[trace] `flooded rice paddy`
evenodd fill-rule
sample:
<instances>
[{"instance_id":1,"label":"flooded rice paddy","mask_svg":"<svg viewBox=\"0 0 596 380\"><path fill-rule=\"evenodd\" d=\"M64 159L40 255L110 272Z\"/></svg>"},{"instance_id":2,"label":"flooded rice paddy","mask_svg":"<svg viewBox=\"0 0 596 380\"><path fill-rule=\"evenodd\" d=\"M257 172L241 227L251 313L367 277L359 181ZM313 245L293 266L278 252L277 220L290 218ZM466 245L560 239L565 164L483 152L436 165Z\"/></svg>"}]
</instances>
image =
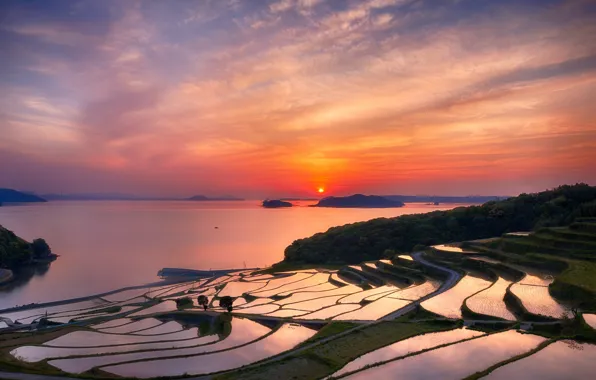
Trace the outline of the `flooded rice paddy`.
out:
<instances>
[{"instance_id":1,"label":"flooded rice paddy","mask_svg":"<svg viewBox=\"0 0 596 380\"><path fill-rule=\"evenodd\" d=\"M185 374L194 375L211 373L239 367L280 353L292 348L298 344L314 335L316 331L302 326L296 326L289 324L285 324L270 335L260 340L245 346L223 352L194 357L190 360L186 358L165 359L102 367L104 371L121 376L142 378L162 376L180 376Z\"/></svg>"},{"instance_id":2,"label":"flooded rice paddy","mask_svg":"<svg viewBox=\"0 0 596 380\"><path fill-rule=\"evenodd\" d=\"M334 374L336 377L347 373L362 369L373 364L394 359L416 352L442 345L484 335L484 333L478 331L463 329L456 329L449 331L420 335L389 345L368 353L350 362Z\"/></svg>"},{"instance_id":3,"label":"flooded rice paddy","mask_svg":"<svg viewBox=\"0 0 596 380\"><path fill-rule=\"evenodd\" d=\"M594 360L596 357L596 345L588 344L583 344L572 341L557 341L530 356L508 364L495 370L482 379L499 380L509 380L517 378L522 374L524 378L530 379L551 380L567 379L582 380L587 380L594 379Z\"/></svg>"},{"instance_id":4,"label":"flooded rice paddy","mask_svg":"<svg viewBox=\"0 0 596 380\"><path fill-rule=\"evenodd\" d=\"M533 335L518 333L514 331L507 331L473 339L422 353L418 355L408 357L390 362L386 364L361 371L347 377L351 380L360 379L398 379L421 380L430 379L459 380L498 363L536 348L545 338Z\"/></svg>"},{"instance_id":5,"label":"flooded rice paddy","mask_svg":"<svg viewBox=\"0 0 596 380\"><path fill-rule=\"evenodd\" d=\"M596 314L583 314L583 317L586 323L593 328L596 329Z\"/></svg>"},{"instance_id":6,"label":"flooded rice paddy","mask_svg":"<svg viewBox=\"0 0 596 380\"><path fill-rule=\"evenodd\" d=\"M481 290L488 288L493 283L473 276L466 275L452 288L445 292L426 301L422 302L421 306L427 310L440 315L450 318L461 318L461 306L465 298L466 298Z\"/></svg>"},{"instance_id":7,"label":"flooded rice paddy","mask_svg":"<svg viewBox=\"0 0 596 380\"><path fill-rule=\"evenodd\" d=\"M507 308L505 304L504 299L507 287L512 283L500 277L492 286L469 298L466 302L469 309L479 314L488 315L508 320L515 320L516 318Z\"/></svg>"},{"instance_id":8,"label":"flooded rice paddy","mask_svg":"<svg viewBox=\"0 0 596 380\"><path fill-rule=\"evenodd\" d=\"M85 301L25 309L2 314L2 329L13 325L17 320L25 326L47 316L49 321L65 323L79 322L84 329L69 332L43 343L15 347L10 353L21 361L35 363L46 360L49 365L70 373L85 373L95 368L115 375L140 377L200 375L237 368L291 349L317 333L310 324L314 321L347 321L355 323L367 323L381 319L392 319L411 309L423 298L422 306L429 311L451 318L461 318L461 305L467 297L467 306L474 312L511 320L516 319L505 307L503 297L510 282L500 278L494 283L467 275L448 291L429 297L441 287L441 281L428 278L423 283L401 288L390 284L364 284L340 277L337 272L312 270L252 276L249 272L169 285L139 289L130 289ZM543 338L511 331L484 336L482 332L463 329L416 336L367 353L345 365L336 375L358 378L364 376L391 378L397 371L413 378L456 378L467 375L535 347ZM530 312L548 315L564 310L548 293L547 278L531 274L512 287ZM460 362L453 368L444 365L458 357L467 357L477 350L481 353L471 361ZM219 300L226 295L233 298L232 314L219 306ZM192 302L185 304L183 319L178 320L179 301L188 297ZM198 296L207 296L209 307L206 313L198 302ZM595 323L593 316L585 314L587 323ZM386 361L390 362L367 369L363 367ZM368 262L370 269L376 268L376 264ZM392 265L390 260L382 265Z\"/></svg>"},{"instance_id":9,"label":"flooded rice paddy","mask_svg":"<svg viewBox=\"0 0 596 380\"><path fill-rule=\"evenodd\" d=\"M514 284L511 288L511 292L517 296L521 301L524 307L531 313L555 318L559 318L563 315L567 315L569 311L563 306L555 301L550 294L547 286Z\"/></svg>"}]
</instances>

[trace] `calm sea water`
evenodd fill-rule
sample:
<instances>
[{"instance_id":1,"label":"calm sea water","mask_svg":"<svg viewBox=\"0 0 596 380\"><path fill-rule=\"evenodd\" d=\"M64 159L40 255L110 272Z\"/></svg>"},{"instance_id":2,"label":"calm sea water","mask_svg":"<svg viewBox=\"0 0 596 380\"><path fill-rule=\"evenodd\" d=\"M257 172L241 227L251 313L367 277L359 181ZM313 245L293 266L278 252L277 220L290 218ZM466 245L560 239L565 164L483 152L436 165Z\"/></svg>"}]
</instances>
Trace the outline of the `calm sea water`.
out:
<instances>
[{"instance_id":1,"label":"calm sea water","mask_svg":"<svg viewBox=\"0 0 596 380\"><path fill-rule=\"evenodd\" d=\"M38 237L46 239L53 251L62 256L45 271L39 271L28 281L0 291L0 309L35 302L45 302L100 293L127 286L144 284L158 280L157 271L164 267L178 267L202 269L256 267L265 267L282 260L284 250L293 240L324 231L330 227L380 217L388 217L451 208L456 205L435 206L411 204L395 209L345 209L298 207L278 209L262 209L258 201L208 202L159 201L155 202L136 201L80 202L71 201L4 207L0 207L0 224L28 240Z\"/></svg>"}]
</instances>

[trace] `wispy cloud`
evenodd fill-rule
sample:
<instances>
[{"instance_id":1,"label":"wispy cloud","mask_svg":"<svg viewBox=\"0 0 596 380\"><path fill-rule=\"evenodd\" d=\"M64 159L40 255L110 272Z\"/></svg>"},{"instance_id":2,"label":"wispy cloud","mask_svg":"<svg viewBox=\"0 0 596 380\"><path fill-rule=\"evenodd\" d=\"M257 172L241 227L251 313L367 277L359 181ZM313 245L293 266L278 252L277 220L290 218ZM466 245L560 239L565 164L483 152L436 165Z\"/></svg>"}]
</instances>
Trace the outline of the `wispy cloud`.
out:
<instances>
[{"instance_id":1,"label":"wispy cloud","mask_svg":"<svg viewBox=\"0 0 596 380\"><path fill-rule=\"evenodd\" d=\"M337 2L318 0L280 0L268 2L209 1L195 3L119 2L47 2L33 6L11 1L0 5L9 16L0 31L1 49L11 54L0 76L1 91L12 96L0 101L0 152L3 156L24 157L21 173L0 166L5 185L52 191L69 191L72 184L43 176L36 182L24 177L43 166L54 173L87 172L79 187L93 189L100 179L114 181L111 190L144 191L149 183L159 193L192 193L201 189L231 193L245 189L249 195L310 191L322 184L339 192L432 192L446 180L452 193L484 193L528 191L530 177L537 189L564 181L596 181L591 165L596 159L596 111L591 105L596 98L596 10L589 2L552 1L537 3L474 1L444 2L401 0L378 0ZM208 186L200 175L195 173L209 175Z\"/></svg>"}]
</instances>

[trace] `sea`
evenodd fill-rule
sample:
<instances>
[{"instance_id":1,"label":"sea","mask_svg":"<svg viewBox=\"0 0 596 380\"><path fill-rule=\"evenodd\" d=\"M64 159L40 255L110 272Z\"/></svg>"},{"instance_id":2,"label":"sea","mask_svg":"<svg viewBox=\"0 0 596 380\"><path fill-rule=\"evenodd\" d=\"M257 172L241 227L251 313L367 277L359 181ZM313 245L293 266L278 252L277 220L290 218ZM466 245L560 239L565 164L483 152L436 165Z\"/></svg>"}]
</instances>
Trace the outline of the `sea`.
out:
<instances>
[{"instance_id":1,"label":"sea","mask_svg":"<svg viewBox=\"0 0 596 380\"><path fill-rule=\"evenodd\" d=\"M378 218L450 209L462 204L429 205L413 203L401 208L375 209L349 209L308 207L316 202L301 201L291 208L264 209L258 200L248 201L56 201L0 207L0 224L25 239L44 238L59 258L48 266L31 269L13 284L0 288L0 310L20 305L55 301L97 294L124 287L151 283L160 280L156 272L165 267L201 269L216 269L266 267L283 260L285 248L295 240L325 231L331 227Z\"/></svg>"}]
</instances>

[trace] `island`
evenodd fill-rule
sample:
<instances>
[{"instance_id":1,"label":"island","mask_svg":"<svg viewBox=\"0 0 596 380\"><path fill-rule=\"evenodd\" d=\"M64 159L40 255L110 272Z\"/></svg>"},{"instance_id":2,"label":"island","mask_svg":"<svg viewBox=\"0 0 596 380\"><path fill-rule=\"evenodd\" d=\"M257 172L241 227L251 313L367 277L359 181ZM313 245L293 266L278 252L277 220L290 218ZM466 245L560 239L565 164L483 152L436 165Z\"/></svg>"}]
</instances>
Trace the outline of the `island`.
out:
<instances>
[{"instance_id":1,"label":"island","mask_svg":"<svg viewBox=\"0 0 596 380\"><path fill-rule=\"evenodd\" d=\"M22 192L12 189L4 188L0 188L0 204L5 203L18 203L41 202L47 202L47 200L43 198L36 195Z\"/></svg>"},{"instance_id":2,"label":"island","mask_svg":"<svg viewBox=\"0 0 596 380\"><path fill-rule=\"evenodd\" d=\"M311 207L322 207L345 208L390 208L403 207L404 203L400 201L393 201L381 196L371 195L357 194L345 197L327 197L320 200L317 204Z\"/></svg>"},{"instance_id":3,"label":"island","mask_svg":"<svg viewBox=\"0 0 596 380\"><path fill-rule=\"evenodd\" d=\"M0 284L12 280L19 270L25 267L40 264L46 264L56 259L57 255L52 252L49 246L44 239L39 238L34 240L30 243L14 234L13 232L0 225Z\"/></svg>"},{"instance_id":4,"label":"island","mask_svg":"<svg viewBox=\"0 0 596 380\"><path fill-rule=\"evenodd\" d=\"M292 207L293 205L292 203L285 201L277 199L278 200L271 200L267 199L262 202L262 207L267 208L277 208Z\"/></svg>"}]
</instances>

